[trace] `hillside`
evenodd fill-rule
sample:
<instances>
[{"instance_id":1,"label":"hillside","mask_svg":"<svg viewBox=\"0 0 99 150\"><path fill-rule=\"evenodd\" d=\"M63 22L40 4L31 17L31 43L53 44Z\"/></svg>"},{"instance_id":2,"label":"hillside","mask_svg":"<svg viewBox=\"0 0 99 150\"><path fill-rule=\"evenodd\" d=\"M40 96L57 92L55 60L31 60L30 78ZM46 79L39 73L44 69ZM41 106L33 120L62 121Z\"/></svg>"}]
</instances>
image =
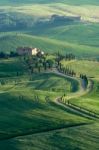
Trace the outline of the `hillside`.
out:
<instances>
[{"instance_id":1,"label":"hillside","mask_svg":"<svg viewBox=\"0 0 99 150\"><path fill-rule=\"evenodd\" d=\"M84 45L88 46L97 47L99 46L99 41L98 43L99 39L99 32L98 27L99 29L99 24L83 24L79 23L81 24L68 25L64 26L53 27L47 28L49 27L44 26L44 28L42 28L43 32L40 31L39 28L36 30L32 30L32 34L34 35L43 36L47 37L47 36L51 38L63 41L67 41L71 43L75 43L77 44Z\"/></svg>"},{"instance_id":2,"label":"hillside","mask_svg":"<svg viewBox=\"0 0 99 150\"><path fill-rule=\"evenodd\" d=\"M65 108L60 106L55 103L55 98L65 93L70 95L78 93L75 92L79 92L79 89L73 93L70 91L71 87L71 83L77 86L78 79L74 79L70 77L63 77L58 75L54 73L48 73L32 74L32 80L28 73L26 67L23 62L18 59L8 58L10 59L5 59L0 62L0 68L2 68L1 73L6 75L0 79L1 84L0 85L0 119L2 122L0 125L0 148L3 150L9 149L18 150L23 150L24 148L38 150L44 149L44 147L58 150L66 148L68 150L73 150L78 148L80 150L89 148L92 150L97 149L99 145L97 137L99 136L99 126L98 124L99 120L93 120L83 116L76 112L74 113L72 109ZM84 96L75 98L70 100L72 103L85 108L89 110L94 112L99 113L97 105L99 105L98 98L98 91L99 93L98 84L98 80L93 78L94 84L94 88L91 93L87 93ZM87 63L87 69L85 67L85 71L88 69L90 70L90 63ZM17 71L23 74L17 76ZM83 68L83 64L80 60L79 62ZM93 70L93 73L96 74L96 70ZM10 79L8 76L9 73ZM97 76L94 77L97 78Z\"/></svg>"},{"instance_id":3,"label":"hillside","mask_svg":"<svg viewBox=\"0 0 99 150\"><path fill-rule=\"evenodd\" d=\"M99 150L99 0L0 0L0 150Z\"/></svg>"},{"instance_id":4,"label":"hillside","mask_svg":"<svg viewBox=\"0 0 99 150\"><path fill-rule=\"evenodd\" d=\"M65 68L66 66L71 68L72 69L73 68L76 72L78 76L80 74L78 73L87 74L88 77L95 78L99 77L99 62L96 61L92 62L94 61L83 60L79 60L67 61L67 63L64 59L61 63L62 63Z\"/></svg>"},{"instance_id":5,"label":"hillside","mask_svg":"<svg viewBox=\"0 0 99 150\"><path fill-rule=\"evenodd\" d=\"M23 46L37 47L45 51L46 52L51 52L49 53L55 52L53 53L60 51L60 52L65 54L67 52L72 52L78 56L79 57L88 57L95 58L99 59L98 53L99 55L98 47L94 47L89 46L72 43L54 39L44 37L34 36L26 34L14 33L10 33L6 34L4 33L3 35L2 33L0 38L2 42L0 44L0 51L10 52L11 51L16 51L16 48L25 45ZM93 47L94 49L94 51L93 52Z\"/></svg>"},{"instance_id":6,"label":"hillside","mask_svg":"<svg viewBox=\"0 0 99 150\"><path fill-rule=\"evenodd\" d=\"M4 6L0 6L0 14L3 13L7 14L6 15L5 19L10 19L10 24L11 22L11 21L15 21L15 17L14 20L13 19L13 15L14 15L18 16L16 18L17 20L21 18L25 23L24 17L26 16L30 23L32 21L28 19L31 18L33 21L33 19L38 20L38 18L43 19L47 19L52 15L57 14L55 15L72 16L81 16L82 20L82 21L93 22L99 22L99 6L89 5L72 5L72 8L71 5L64 3L55 3L41 4L37 3L35 4L31 4L31 6L28 2L28 5L24 5ZM22 17L23 14L23 19ZM8 23L7 21L6 23Z\"/></svg>"},{"instance_id":7,"label":"hillside","mask_svg":"<svg viewBox=\"0 0 99 150\"><path fill-rule=\"evenodd\" d=\"M77 56L88 57L99 59L99 52L98 48L99 44L98 30L99 26L99 18L98 13L99 15L98 1L84 1L80 0L80 1L76 0L75 2L71 0L71 1L64 0L64 1L46 1L40 0L42 1L28 1L28 5L26 0L23 5L23 1L1 1L0 12L1 23L0 24L0 40L2 41L0 44L0 51L6 51L4 52L15 51L16 47L26 45L24 46L29 46L38 47L46 51L53 52L62 51L63 53L70 52L74 52ZM10 32L10 34L8 33L6 32Z\"/></svg>"}]
</instances>

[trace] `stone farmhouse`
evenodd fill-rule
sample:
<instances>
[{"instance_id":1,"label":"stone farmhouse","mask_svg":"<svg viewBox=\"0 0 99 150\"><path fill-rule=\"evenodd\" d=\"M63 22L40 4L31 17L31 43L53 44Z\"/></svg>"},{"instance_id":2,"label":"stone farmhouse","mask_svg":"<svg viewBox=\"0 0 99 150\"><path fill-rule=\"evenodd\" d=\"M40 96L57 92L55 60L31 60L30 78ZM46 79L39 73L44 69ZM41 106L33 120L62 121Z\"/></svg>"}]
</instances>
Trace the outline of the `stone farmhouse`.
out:
<instances>
[{"instance_id":1,"label":"stone farmhouse","mask_svg":"<svg viewBox=\"0 0 99 150\"><path fill-rule=\"evenodd\" d=\"M37 48L24 47L20 47L16 49L18 50L17 51L18 55L22 56L23 55L27 55L32 56L32 55L36 56L37 54L44 55L44 52Z\"/></svg>"}]
</instances>

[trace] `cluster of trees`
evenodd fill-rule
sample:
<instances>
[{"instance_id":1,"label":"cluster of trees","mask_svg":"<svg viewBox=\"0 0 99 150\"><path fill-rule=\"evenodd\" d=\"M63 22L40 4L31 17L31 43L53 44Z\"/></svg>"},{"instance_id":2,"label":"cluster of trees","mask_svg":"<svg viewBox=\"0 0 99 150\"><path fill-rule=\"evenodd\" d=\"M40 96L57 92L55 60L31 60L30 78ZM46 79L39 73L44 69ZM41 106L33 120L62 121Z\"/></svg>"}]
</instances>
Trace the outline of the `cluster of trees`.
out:
<instances>
[{"instance_id":1,"label":"cluster of trees","mask_svg":"<svg viewBox=\"0 0 99 150\"><path fill-rule=\"evenodd\" d=\"M59 71L67 75L73 76L77 76L76 75L75 71L71 69L68 67L63 67L61 63L60 62L58 69Z\"/></svg>"},{"instance_id":2,"label":"cluster of trees","mask_svg":"<svg viewBox=\"0 0 99 150\"><path fill-rule=\"evenodd\" d=\"M59 67L60 62L64 59L67 61L74 60L76 58L74 54L70 53L65 55L61 54L58 52L56 56L56 62Z\"/></svg>"},{"instance_id":3,"label":"cluster of trees","mask_svg":"<svg viewBox=\"0 0 99 150\"><path fill-rule=\"evenodd\" d=\"M6 83L6 81L2 79L1 81L0 79L0 85L5 85Z\"/></svg>"},{"instance_id":4,"label":"cluster of trees","mask_svg":"<svg viewBox=\"0 0 99 150\"><path fill-rule=\"evenodd\" d=\"M6 58L7 56L8 55L3 52L0 52L0 58Z\"/></svg>"},{"instance_id":5,"label":"cluster of trees","mask_svg":"<svg viewBox=\"0 0 99 150\"><path fill-rule=\"evenodd\" d=\"M53 67L54 61L51 59L46 59L46 56L42 56L36 55L38 56L33 56L26 58L28 57L24 57L24 59L27 64L29 69L30 69L31 73L35 73L33 72L38 71L40 73L42 69L46 71L47 69L51 69Z\"/></svg>"},{"instance_id":6,"label":"cluster of trees","mask_svg":"<svg viewBox=\"0 0 99 150\"><path fill-rule=\"evenodd\" d=\"M88 79L86 75L80 74L80 78L82 79L82 85L84 89L86 89L88 85Z\"/></svg>"},{"instance_id":7,"label":"cluster of trees","mask_svg":"<svg viewBox=\"0 0 99 150\"><path fill-rule=\"evenodd\" d=\"M64 58L67 62L68 61L75 59L75 55L71 53L64 55L63 55L58 52L56 58L57 69L61 72L67 75L74 76L76 76L76 73L73 71L75 70L73 70L68 67L64 67L61 63L61 62Z\"/></svg>"},{"instance_id":8,"label":"cluster of trees","mask_svg":"<svg viewBox=\"0 0 99 150\"><path fill-rule=\"evenodd\" d=\"M74 60L76 58L74 54L70 53L65 55L65 60L70 61L70 60Z\"/></svg>"},{"instance_id":9,"label":"cluster of trees","mask_svg":"<svg viewBox=\"0 0 99 150\"><path fill-rule=\"evenodd\" d=\"M17 57L18 56L17 52L15 52L11 51L9 54L4 52L0 52L0 58L6 58L13 57Z\"/></svg>"}]
</instances>

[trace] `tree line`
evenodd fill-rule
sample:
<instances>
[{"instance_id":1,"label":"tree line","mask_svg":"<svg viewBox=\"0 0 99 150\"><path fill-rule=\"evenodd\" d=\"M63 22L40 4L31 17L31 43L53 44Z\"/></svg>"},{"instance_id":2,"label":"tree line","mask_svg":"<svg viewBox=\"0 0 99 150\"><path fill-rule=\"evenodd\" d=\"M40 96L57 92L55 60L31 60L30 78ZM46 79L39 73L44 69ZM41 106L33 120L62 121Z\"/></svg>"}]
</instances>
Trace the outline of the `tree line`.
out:
<instances>
[{"instance_id":1,"label":"tree line","mask_svg":"<svg viewBox=\"0 0 99 150\"><path fill-rule=\"evenodd\" d=\"M61 63L58 68L57 68L59 72L61 72L65 74L66 75L72 76L76 76L76 72L72 69L68 67L63 67Z\"/></svg>"},{"instance_id":2,"label":"tree line","mask_svg":"<svg viewBox=\"0 0 99 150\"><path fill-rule=\"evenodd\" d=\"M63 59L66 61L68 61L76 59L75 55L71 53L68 53L67 55L67 53L64 55L59 52L56 54L56 61L58 66Z\"/></svg>"},{"instance_id":3,"label":"tree line","mask_svg":"<svg viewBox=\"0 0 99 150\"><path fill-rule=\"evenodd\" d=\"M19 56L17 52L12 51L11 50L9 54L4 52L0 52L0 58L4 58L15 57Z\"/></svg>"}]
</instances>

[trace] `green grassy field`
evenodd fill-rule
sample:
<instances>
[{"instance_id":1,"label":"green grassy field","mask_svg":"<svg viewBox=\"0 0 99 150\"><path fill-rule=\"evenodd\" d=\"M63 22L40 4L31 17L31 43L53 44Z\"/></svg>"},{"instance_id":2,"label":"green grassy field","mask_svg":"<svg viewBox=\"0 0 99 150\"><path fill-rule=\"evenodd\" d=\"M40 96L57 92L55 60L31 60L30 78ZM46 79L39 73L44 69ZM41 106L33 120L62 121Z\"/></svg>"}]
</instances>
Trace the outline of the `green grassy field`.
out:
<instances>
[{"instance_id":1,"label":"green grassy field","mask_svg":"<svg viewBox=\"0 0 99 150\"><path fill-rule=\"evenodd\" d=\"M16 48L21 46L36 47L50 54L46 57L53 59L57 51L63 54L70 53L74 53L77 59L70 61L63 60L61 63L66 67L69 67L77 73L77 78L65 77L61 76L49 71L45 72L30 74L27 66L22 59L18 58L0 59L0 150L72 150L99 150L99 120L91 120L72 110L61 106L56 103L56 98L61 96L76 95L76 97L69 99L71 103L78 106L93 112L99 115L99 63L97 60L99 60L99 0L52 0L22 0L13 1L9 0L0 0L0 52L2 51L8 53L11 51L16 51ZM51 23L50 17L55 14L55 15L70 16L81 16L81 21L77 21L70 23L67 22ZM80 73L85 74L94 82L90 92L87 92L81 89L78 77ZM83 93L85 94L79 97L79 92Z\"/></svg>"},{"instance_id":2,"label":"green grassy field","mask_svg":"<svg viewBox=\"0 0 99 150\"><path fill-rule=\"evenodd\" d=\"M39 2L33 3L29 3L29 1L27 5L27 3L21 3L21 5L18 4L20 3L14 3L17 4L12 6L10 2L7 6L5 6L1 4L0 8L9 14L10 12L14 13L13 12L17 14L19 13L23 13L23 18L25 14L27 14L31 16L32 14L35 17L40 17L38 18L44 17L48 18L50 16L54 14L55 14L59 15L58 14L66 16L81 16L83 21L84 20L94 22L99 22L98 17L99 17L98 12L99 14L99 4L97 5L90 5L92 4L88 5L87 4L83 5L72 5L72 6L69 4L65 2L61 2L61 0L58 4L57 2L45 3L39 4ZM13 2L12 4L14 4Z\"/></svg>"},{"instance_id":3,"label":"green grassy field","mask_svg":"<svg viewBox=\"0 0 99 150\"><path fill-rule=\"evenodd\" d=\"M71 79L65 78L55 74L51 73L47 73L35 74L30 77L26 74L17 77L16 75L14 76L13 72L19 71L23 71L28 72L23 68L25 67L23 63L21 63L20 59L13 59L2 60L0 65L2 66L2 73L4 73L5 77L0 79L5 81L6 84L0 85L0 119L1 123L0 124L0 148L3 150L8 149L8 150L12 149L23 150L25 147L31 150L32 148L35 150L50 148L51 150L58 149L67 149L72 150L74 149L85 150L89 148L93 150L98 148L98 142L96 139L98 136L98 128L99 130L98 122L99 121L95 122L83 117L61 107L54 103L55 98L59 97L65 93L71 93L71 86L78 85ZM90 93L80 98L71 100L71 102L77 105L85 108L94 112L99 113L98 108L98 90L99 92L97 78L94 86L94 90ZM87 65L87 68L90 67L90 63L86 61ZM92 126L96 126L95 127L92 132ZM10 77L6 76L9 72ZM90 145L93 141L93 146ZM81 64L83 62L77 61ZM82 140L80 139L82 134ZM87 70L85 67L85 71Z\"/></svg>"},{"instance_id":4,"label":"green grassy field","mask_svg":"<svg viewBox=\"0 0 99 150\"><path fill-rule=\"evenodd\" d=\"M83 45L72 43L66 42L61 40L57 40L55 39L37 36L34 36L26 34L16 33L18 34L14 33L8 33L6 34L1 34L1 40L2 42L0 44L0 51L10 52L11 51L16 51L16 48L25 45L23 46L37 47L45 51L46 52L54 53L60 51L60 53L64 53L65 54L71 52L78 56L79 57L86 57L97 58L98 60L99 54L98 56L99 52L98 47L95 47ZM94 47L94 52L93 50Z\"/></svg>"},{"instance_id":5,"label":"green grassy field","mask_svg":"<svg viewBox=\"0 0 99 150\"><path fill-rule=\"evenodd\" d=\"M99 77L99 62L95 61L82 60L78 60L68 61L63 60L61 63L62 63L64 67L68 67L72 69L74 69L78 76L79 76L81 72L81 74L85 74L89 77L91 77L95 78Z\"/></svg>"},{"instance_id":6,"label":"green grassy field","mask_svg":"<svg viewBox=\"0 0 99 150\"><path fill-rule=\"evenodd\" d=\"M62 1L46 1L46 2L42 0L36 1L28 1L28 5L26 1L22 2L20 1L16 2L16 1L12 2L8 1L5 0L0 2L2 5L0 6L1 14L4 13L3 17L6 16L5 19L3 19L1 24L3 24L4 29L1 28L1 31L6 31L6 32L0 32L0 51L4 51L8 52L12 50L16 51L16 47L21 46L27 46L38 47L46 51L50 52L54 52L61 51L65 53L66 52L72 52L76 53L76 55L84 57L94 57L99 59L99 48L98 50L99 42L98 32L99 24L99 15L98 17L99 12L99 8L98 1L90 1L89 5L89 0L85 1L80 0L80 1L76 0L75 2L66 0ZM82 21L78 23L78 22L73 23L69 26L67 21L67 23L59 23L58 26L55 23L51 25L46 24L46 20L50 19L50 18L53 14L67 16L81 16L82 20ZM42 26L37 25L40 20L44 21ZM11 33L7 33L8 30ZM16 18L16 21L13 19ZM19 22L19 25L16 24ZM6 4L7 6L3 5ZM13 6L10 5L13 4ZM13 18L12 20L10 19Z\"/></svg>"},{"instance_id":7,"label":"green grassy field","mask_svg":"<svg viewBox=\"0 0 99 150\"><path fill-rule=\"evenodd\" d=\"M79 76L80 72L81 74L85 74L89 77L91 77L94 83L93 86L93 90L86 95L79 98L71 99L71 102L76 105L86 109L89 110L91 110L96 113L99 114L99 99L98 101L99 97L99 93L98 95L99 91L99 63L94 61L93 63L93 61L83 60L79 60L67 61L63 60L62 63L66 68L66 66L70 67L70 68L75 70L78 76Z\"/></svg>"},{"instance_id":8,"label":"green grassy field","mask_svg":"<svg viewBox=\"0 0 99 150\"><path fill-rule=\"evenodd\" d=\"M85 119L70 112L64 110L59 107L53 102L56 97L59 96L64 95L62 94L71 92L71 85L73 86L77 86L77 81L71 81L71 80L67 78L61 77L52 73L43 73L39 74L35 74L33 75L31 80L29 80L29 77L25 76L21 76L14 78L1 78L1 81L4 80L6 84L0 85L0 122L1 120L0 127L0 139L10 139L11 137L15 137L20 135L24 135L51 130L68 127L69 126L73 126L79 124L86 123L87 118ZM21 65L19 69L18 65L19 65L16 60L12 59L10 60L2 61L3 68L2 70L4 74L8 73L12 76L13 71L18 71L24 69ZM11 63L14 65L13 69L6 67Z\"/></svg>"},{"instance_id":9,"label":"green grassy field","mask_svg":"<svg viewBox=\"0 0 99 150\"><path fill-rule=\"evenodd\" d=\"M94 47L98 47L99 45L99 41L98 43L99 38L98 36L99 30L98 32L99 24L83 24L79 23L81 24L68 25L66 26L52 27L48 29L46 26L43 31L43 32L38 29L39 30L36 30L32 31L32 34L45 36L45 37L49 36L51 38L67 42L72 43L78 44L81 45L92 46L94 49Z\"/></svg>"},{"instance_id":10,"label":"green grassy field","mask_svg":"<svg viewBox=\"0 0 99 150\"><path fill-rule=\"evenodd\" d=\"M3 77L1 78L6 77L12 77L17 76L17 73L22 74L20 75L26 74L26 69L24 65L24 68L22 62L20 62L20 60L16 58L11 58L13 59L6 59L2 60L4 59L0 60L0 77Z\"/></svg>"},{"instance_id":11,"label":"green grassy field","mask_svg":"<svg viewBox=\"0 0 99 150\"><path fill-rule=\"evenodd\" d=\"M74 99L71 100L72 103L77 105L90 111L90 110L98 114L99 114L99 81L95 80L94 81L94 85L92 93L91 91L86 97L86 95L80 98Z\"/></svg>"},{"instance_id":12,"label":"green grassy field","mask_svg":"<svg viewBox=\"0 0 99 150\"><path fill-rule=\"evenodd\" d=\"M64 149L68 150L72 150L76 149L81 150L88 150L86 149L94 150L98 150L99 146L98 142L99 130L99 125L98 123L96 124L88 125L74 128L70 128L54 131L51 132L34 135L27 136L16 138L11 140L5 141L1 143L1 148L2 146L4 150L8 149L9 150L11 149L16 150L22 150L30 148L28 149L30 150L39 150L43 149L44 150L48 149L53 150L64 150Z\"/></svg>"}]
</instances>

